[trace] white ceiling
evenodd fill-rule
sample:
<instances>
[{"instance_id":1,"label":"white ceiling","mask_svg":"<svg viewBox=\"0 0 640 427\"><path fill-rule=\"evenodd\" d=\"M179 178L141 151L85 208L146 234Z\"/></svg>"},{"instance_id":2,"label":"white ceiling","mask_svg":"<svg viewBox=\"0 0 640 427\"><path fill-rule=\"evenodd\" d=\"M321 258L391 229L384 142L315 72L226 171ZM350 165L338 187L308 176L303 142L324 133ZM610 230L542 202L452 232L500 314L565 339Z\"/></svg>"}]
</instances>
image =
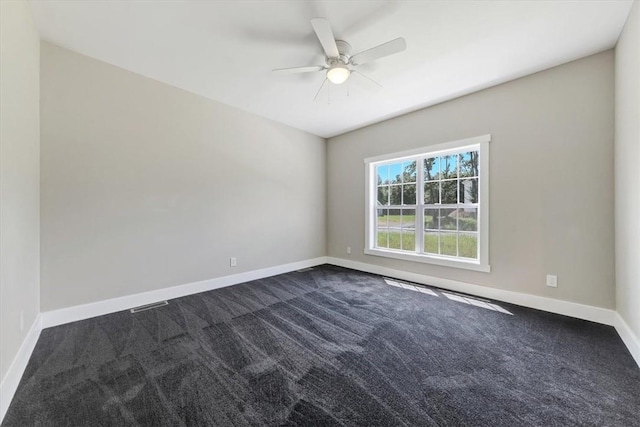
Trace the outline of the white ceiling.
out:
<instances>
[{"instance_id":1,"label":"white ceiling","mask_svg":"<svg viewBox=\"0 0 640 427\"><path fill-rule=\"evenodd\" d=\"M143 75L323 137L329 137L614 47L633 1L295 1L72 1L49 0L30 2L42 39ZM349 41L355 53L401 36L407 40L407 51L360 66L359 70L385 86L379 91L365 79L352 76L350 83L339 86L327 84L314 103L313 98L324 78L324 72L293 75L273 75L271 69L324 63L324 56L309 21L315 17L324 17L330 20L336 38Z\"/></svg>"}]
</instances>

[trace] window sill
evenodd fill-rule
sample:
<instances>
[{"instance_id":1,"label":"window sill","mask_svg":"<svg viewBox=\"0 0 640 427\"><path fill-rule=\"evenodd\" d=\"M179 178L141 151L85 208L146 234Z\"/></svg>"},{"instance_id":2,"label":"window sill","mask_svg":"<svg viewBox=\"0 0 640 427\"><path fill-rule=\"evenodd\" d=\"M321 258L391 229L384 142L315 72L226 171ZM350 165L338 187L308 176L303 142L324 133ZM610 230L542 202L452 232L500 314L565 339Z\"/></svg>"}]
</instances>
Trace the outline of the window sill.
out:
<instances>
[{"instance_id":1,"label":"window sill","mask_svg":"<svg viewBox=\"0 0 640 427\"><path fill-rule=\"evenodd\" d=\"M408 261L424 263L455 268L485 272L490 272L490 265L484 265L477 261L469 261L417 254L389 250L375 249L365 249L364 254L397 259Z\"/></svg>"}]
</instances>

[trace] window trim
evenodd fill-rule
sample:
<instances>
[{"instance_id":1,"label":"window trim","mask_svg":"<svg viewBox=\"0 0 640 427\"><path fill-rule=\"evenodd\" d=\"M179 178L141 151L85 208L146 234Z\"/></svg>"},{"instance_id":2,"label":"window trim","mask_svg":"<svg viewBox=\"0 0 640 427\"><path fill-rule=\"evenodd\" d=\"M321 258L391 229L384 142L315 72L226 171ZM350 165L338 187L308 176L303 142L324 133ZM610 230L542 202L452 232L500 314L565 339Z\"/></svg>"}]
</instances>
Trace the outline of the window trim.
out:
<instances>
[{"instance_id":1,"label":"window trim","mask_svg":"<svg viewBox=\"0 0 640 427\"><path fill-rule=\"evenodd\" d=\"M491 134L480 136L433 145L415 149L372 157L364 159L365 167L365 254L410 261L484 272L490 272L489 257L489 144L491 140ZM376 241L375 234L375 222L377 194L377 186L372 184L375 174L375 167L379 164L388 161L400 161L425 155L433 156L444 155L448 152L456 152L471 146L479 146L480 151L478 208L479 224L478 230L479 244L479 258L475 260L471 259L467 260L459 257L448 257L439 255L404 252L398 250L377 248L372 244ZM416 199L416 215L418 215L420 204ZM419 183L423 183L423 178L419 177Z\"/></svg>"}]
</instances>

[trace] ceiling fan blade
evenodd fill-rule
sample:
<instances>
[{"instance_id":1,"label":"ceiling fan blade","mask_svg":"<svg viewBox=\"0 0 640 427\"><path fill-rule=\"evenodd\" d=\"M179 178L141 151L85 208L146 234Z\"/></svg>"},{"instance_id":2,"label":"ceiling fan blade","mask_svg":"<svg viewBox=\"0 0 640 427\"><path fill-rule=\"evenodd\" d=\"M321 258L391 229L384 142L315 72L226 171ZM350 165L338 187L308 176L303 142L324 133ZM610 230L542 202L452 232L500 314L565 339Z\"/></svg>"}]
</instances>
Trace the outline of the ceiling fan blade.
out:
<instances>
[{"instance_id":1,"label":"ceiling fan blade","mask_svg":"<svg viewBox=\"0 0 640 427\"><path fill-rule=\"evenodd\" d=\"M349 62L354 65L358 65L375 60L401 52L405 50L407 46L405 39L401 37L385 43L369 49L352 56Z\"/></svg>"},{"instance_id":2,"label":"ceiling fan blade","mask_svg":"<svg viewBox=\"0 0 640 427\"><path fill-rule=\"evenodd\" d=\"M327 57L331 58L335 58L339 57L339 53L331 27L328 21L324 18L315 18L311 20L312 26L324 50Z\"/></svg>"},{"instance_id":3,"label":"ceiling fan blade","mask_svg":"<svg viewBox=\"0 0 640 427\"><path fill-rule=\"evenodd\" d=\"M282 74L291 74L300 73L315 72L324 70L327 67L318 65L316 66L308 66L300 67L286 68L271 70L275 73Z\"/></svg>"}]
</instances>

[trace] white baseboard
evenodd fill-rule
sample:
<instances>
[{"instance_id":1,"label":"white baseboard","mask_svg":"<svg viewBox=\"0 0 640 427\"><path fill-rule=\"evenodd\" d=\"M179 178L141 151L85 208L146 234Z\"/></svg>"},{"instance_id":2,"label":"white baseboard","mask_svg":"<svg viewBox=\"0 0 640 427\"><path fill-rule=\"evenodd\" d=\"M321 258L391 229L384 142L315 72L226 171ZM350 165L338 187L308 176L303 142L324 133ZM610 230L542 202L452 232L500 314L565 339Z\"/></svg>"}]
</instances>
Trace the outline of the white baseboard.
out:
<instances>
[{"instance_id":1,"label":"white baseboard","mask_svg":"<svg viewBox=\"0 0 640 427\"><path fill-rule=\"evenodd\" d=\"M432 286L448 290L460 292L531 308L613 326L616 312L612 310L528 294L466 283L458 281L403 271L339 258L327 257L327 263L366 272Z\"/></svg>"},{"instance_id":2,"label":"white baseboard","mask_svg":"<svg viewBox=\"0 0 640 427\"><path fill-rule=\"evenodd\" d=\"M614 325L623 342L624 342L632 356L640 368L640 340L634 333L622 317L616 311L615 316L615 323Z\"/></svg>"},{"instance_id":3,"label":"white baseboard","mask_svg":"<svg viewBox=\"0 0 640 427\"><path fill-rule=\"evenodd\" d=\"M38 314L27 334L23 342L0 385L0 423L2 422L18 386L42 330L40 313Z\"/></svg>"},{"instance_id":4,"label":"white baseboard","mask_svg":"<svg viewBox=\"0 0 640 427\"><path fill-rule=\"evenodd\" d=\"M42 327L45 328L108 314L159 301L167 300L233 285L272 276L319 265L326 263L326 256L312 259L245 272L167 288L136 294L60 309L49 311L42 313Z\"/></svg>"}]
</instances>

